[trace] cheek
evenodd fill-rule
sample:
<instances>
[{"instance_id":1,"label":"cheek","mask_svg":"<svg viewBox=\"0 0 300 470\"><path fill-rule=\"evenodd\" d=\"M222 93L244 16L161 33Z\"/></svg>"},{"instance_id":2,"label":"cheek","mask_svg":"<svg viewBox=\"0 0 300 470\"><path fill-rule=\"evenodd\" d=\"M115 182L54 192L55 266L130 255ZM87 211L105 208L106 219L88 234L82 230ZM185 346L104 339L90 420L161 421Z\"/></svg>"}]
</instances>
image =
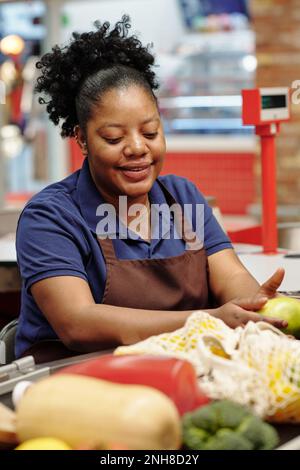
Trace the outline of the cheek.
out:
<instances>
[{"instance_id":1,"label":"cheek","mask_svg":"<svg viewBox=\"0 0 300 470\"><path fill-rule=\"evenodd\" d=\"M98 147L94 149L93 158L96 163L98 167L104 166L105 168L109 168L113 166L119 159L119 153L116 149L112 148L107 149L107 147L103 146L98 146Z\"/></svg>"},{"instance_id":2,"label":"cheek","mask_svg":"<svg viewBox=\"0 0 300 470\"><path fill-rule=\"evenodd\" d=\"M154 143L153 144L153 152L158 160L163 160L165 156L166 150L165 140L162 137L160 140Z\"/></svg>"}]
</instances>

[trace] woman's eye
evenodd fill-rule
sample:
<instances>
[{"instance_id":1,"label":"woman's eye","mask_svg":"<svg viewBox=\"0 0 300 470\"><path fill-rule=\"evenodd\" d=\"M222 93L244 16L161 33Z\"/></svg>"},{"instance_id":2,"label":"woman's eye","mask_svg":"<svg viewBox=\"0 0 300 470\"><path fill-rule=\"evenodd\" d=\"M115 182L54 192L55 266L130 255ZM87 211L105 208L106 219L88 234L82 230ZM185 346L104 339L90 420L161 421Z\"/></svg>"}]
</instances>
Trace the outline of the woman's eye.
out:
<instances>
[{"instance_id":1,"label":"woman's eye","mask_svg":"<svg viewBox=\"0 0 300 470\"><path fill-rule=\"evenodd\" d=\"M108 143L112 145L118 144L121 140L121 138L110 139L108 138L104 138L104 140Z\"/></svg>"},{"instance_id":2,"label":"woman's eye","mask_svg":"<svg viewBox=\"0 0 300 470\"><path fill-rule=\"evenodd\" d=\"M152 133L145 133L144 135L146 138L153 139L158 135L158 132L154 132Z\"/></svg>"}]
</instances>

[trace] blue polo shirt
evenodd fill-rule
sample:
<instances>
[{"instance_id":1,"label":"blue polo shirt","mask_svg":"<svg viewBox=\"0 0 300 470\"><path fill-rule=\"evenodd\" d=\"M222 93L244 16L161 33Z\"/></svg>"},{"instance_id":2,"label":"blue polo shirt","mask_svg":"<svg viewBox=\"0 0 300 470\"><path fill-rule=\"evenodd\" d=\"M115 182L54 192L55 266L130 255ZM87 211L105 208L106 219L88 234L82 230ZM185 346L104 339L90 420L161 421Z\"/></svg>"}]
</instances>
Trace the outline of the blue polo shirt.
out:
<instances>
[{"instance_id":1,"label":"blue polo shirt","mask_svg":"<svg viewBox=\"0 0 300 470\"><path fill-rule=\"evenodd\" d=\"M87 158L81 169L59 182L48 186L30 200L24 209L19 220L16 239L17 257L23 282L22 289L21 309L16 339L16 356L18 357L29 347L37 341L57 338L56 334L36 304L31 293L31 286L37 281L56 276L76 276L88 282L93 296L96 303L101 303L106 281L106 266L97 238L99 234L99 207L106 203L94 184L89 169ZM203 196L194 185L186 179L172 175L158 177L182 208L186 204L202 204L204 208L204 245L208 256L221 250L233 247L213 215ZM164 237L154 239L149 242L129 234L128 238L123 239L117 238L113 240L116 256L120 259L141 259L164 258L180 255L185 249L185 243L180 239ZM165 194L156 180L149 194L152 204L166 204ZM196 222L193 217L193 227Z\"/></svg>"}]
</instances>

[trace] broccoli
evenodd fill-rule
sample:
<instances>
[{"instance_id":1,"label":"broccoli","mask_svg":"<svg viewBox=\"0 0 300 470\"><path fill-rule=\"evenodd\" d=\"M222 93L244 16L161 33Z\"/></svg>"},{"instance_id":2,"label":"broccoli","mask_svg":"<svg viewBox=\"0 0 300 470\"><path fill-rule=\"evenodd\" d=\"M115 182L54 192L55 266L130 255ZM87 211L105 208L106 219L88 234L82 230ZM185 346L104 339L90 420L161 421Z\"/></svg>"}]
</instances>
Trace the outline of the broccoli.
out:
<instances>
[{"instance_id":1,"label":"broccoli","mask_svg":"<svg viewBox=\"0 0 300 470\"><path fill-rule=\"evenodd\" d=\"M259 449L257 450L271 450L275 448L279 443L279 437L277 432L274 427L267 423L263 423L262 430L262 437L263 443Z\"/></svg>"},{"instance_id":2,"label":"broccoli","mask_svg":"<svg viewBox=\"0 0 300 470\"><path fill-rule=\"evenodd\" d=\"M260 450L268 450L272 449L277 446L279 441L277 433L273 427L266 423L263 423L260 419L255 416L250 415L245 418L237 429L237 433L248 439L254 443L255 449Z\"/></svg>"},{"instance_id":3,"label":"broccoli","mask_svg":"<svg viewBox=\"0 0 300 470\"><path fill-rule=\"evenodd\" d=\"M230 429L220 429L214 436L210 438L204 448L204 450L253 450L254 447L252 443L247 439Z\"/></svg>"},{"instance_id":4,"label":"broccoli","mask_svg":"<svg viewBox=\"0 0 300 470\"><path fill-rule=\"evenodd\" d=\"M274 448L278 443L279 439L277 433L274 428L257 417L252 414L248 409L236 403L226 400L221 400L209 404L183 416L182 422L183 438L184 443L188 448L198 450L265 450Z\"/></svg>"},{"instance_id":5,"label":"broccoli","mask_svg":"<svg viewBox=\"0 0 300 470\"><path fill-rule=\"evenodd\" d=\"M183 444L191 449L200 450L202 449L205 443L210 436L210 434L203 429L194 425L193 420L192 422L193 413L186 413L182 419L182 430Z\"/></svg>"},{"instance_id":6,"label":"broccoli","mask_svg":"<svg viewBox=\"0 0 300 470\"><path fill-rule=\"evenodd\" d=\"M206 406L199 408L193 413L191 413L191 420L194 426L196 426L210 433L215 433L219 427L217 411L213 405L209 406Z\"/></svg>"},{"instance_id":7,"label":"broccoli","mask_svg":"<svg viewBox=\"0 0 300 470\"><path fill-rule=\"evenodd\" d=\"M218 428L228 428L233 429L237 427L245 417L249 415L249 410L243 406L237 403L227 400L223 400L213 403L213 408L214 406L215 411L218 415Z\"/></svg>"},{"instance_id":8,"label":"broccoli","mask_svg":"<svg viewBox=\"0 0 300 470\"><path fill-rule=\"evenodd\" d=\"M261 444L261 435L260 437L261 431L260 433L261 427L261 420L257 418L258 417L252 415L248 415L241 423L237 428L237 432L241 435L248 439L249 439L254 442L256 448L259 448Z\"/></svg>"},{"instance_id":9,"label":"broccoli","mask_svg":"<svg viewBox=\"0 0 300 470\"><path fill-rule=\"evenodd\" d=\"M182 435L183 439L183 443L187 448L197 450L202 450L204 447L206 442L210 436L211 435L202 429L198 428L195 426L191 426L191 427L184 429Z\"/></svg>"}]
</instances>

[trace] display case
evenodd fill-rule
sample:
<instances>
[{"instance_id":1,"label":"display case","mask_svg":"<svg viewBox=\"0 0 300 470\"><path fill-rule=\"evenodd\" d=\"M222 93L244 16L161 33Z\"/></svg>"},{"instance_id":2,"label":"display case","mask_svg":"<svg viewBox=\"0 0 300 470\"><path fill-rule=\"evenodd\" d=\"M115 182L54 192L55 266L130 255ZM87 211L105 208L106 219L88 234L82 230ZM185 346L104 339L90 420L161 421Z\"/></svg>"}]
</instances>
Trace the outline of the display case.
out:
<instances>
[{"instance_id":1,"label":"display case","mask_svg":"<svg viewBox=\"0 0 300 470\"><path fill-rule=\"evenodd\" d=\"M159 100L166 133L171 134L225 134L236 135L253 133L253 129L249 127L243 127L241 117L241 89L246 88L252 88L254 84L256 66L254 33L250 29L245 30L209 33L201 33L186 35L176 48L175 53L177 64L170 73L165 74L159 93Z\"/></svg>"},{"instance_id":2,"label":"display case","mask_svg":"<svg viewBox=\"0 0 300 470\"><path fill-rule=\"evenodd\" d=\"M167 156L164 166L164 173L172 173L189 178L207 196L214 196L223 214L247 214L248 208L255 200L256 194L254 165L257 148L257 143L253 128L242 124L242 110L241 89L254 87L256 64L255 49L255 37L253 31L247 28L240 30L192 33L185 36L179 43L169 58L158 57L158 61L161 66L161 86L159 92L159 103L167 140Z\"/></svg>"}]
</instances>

